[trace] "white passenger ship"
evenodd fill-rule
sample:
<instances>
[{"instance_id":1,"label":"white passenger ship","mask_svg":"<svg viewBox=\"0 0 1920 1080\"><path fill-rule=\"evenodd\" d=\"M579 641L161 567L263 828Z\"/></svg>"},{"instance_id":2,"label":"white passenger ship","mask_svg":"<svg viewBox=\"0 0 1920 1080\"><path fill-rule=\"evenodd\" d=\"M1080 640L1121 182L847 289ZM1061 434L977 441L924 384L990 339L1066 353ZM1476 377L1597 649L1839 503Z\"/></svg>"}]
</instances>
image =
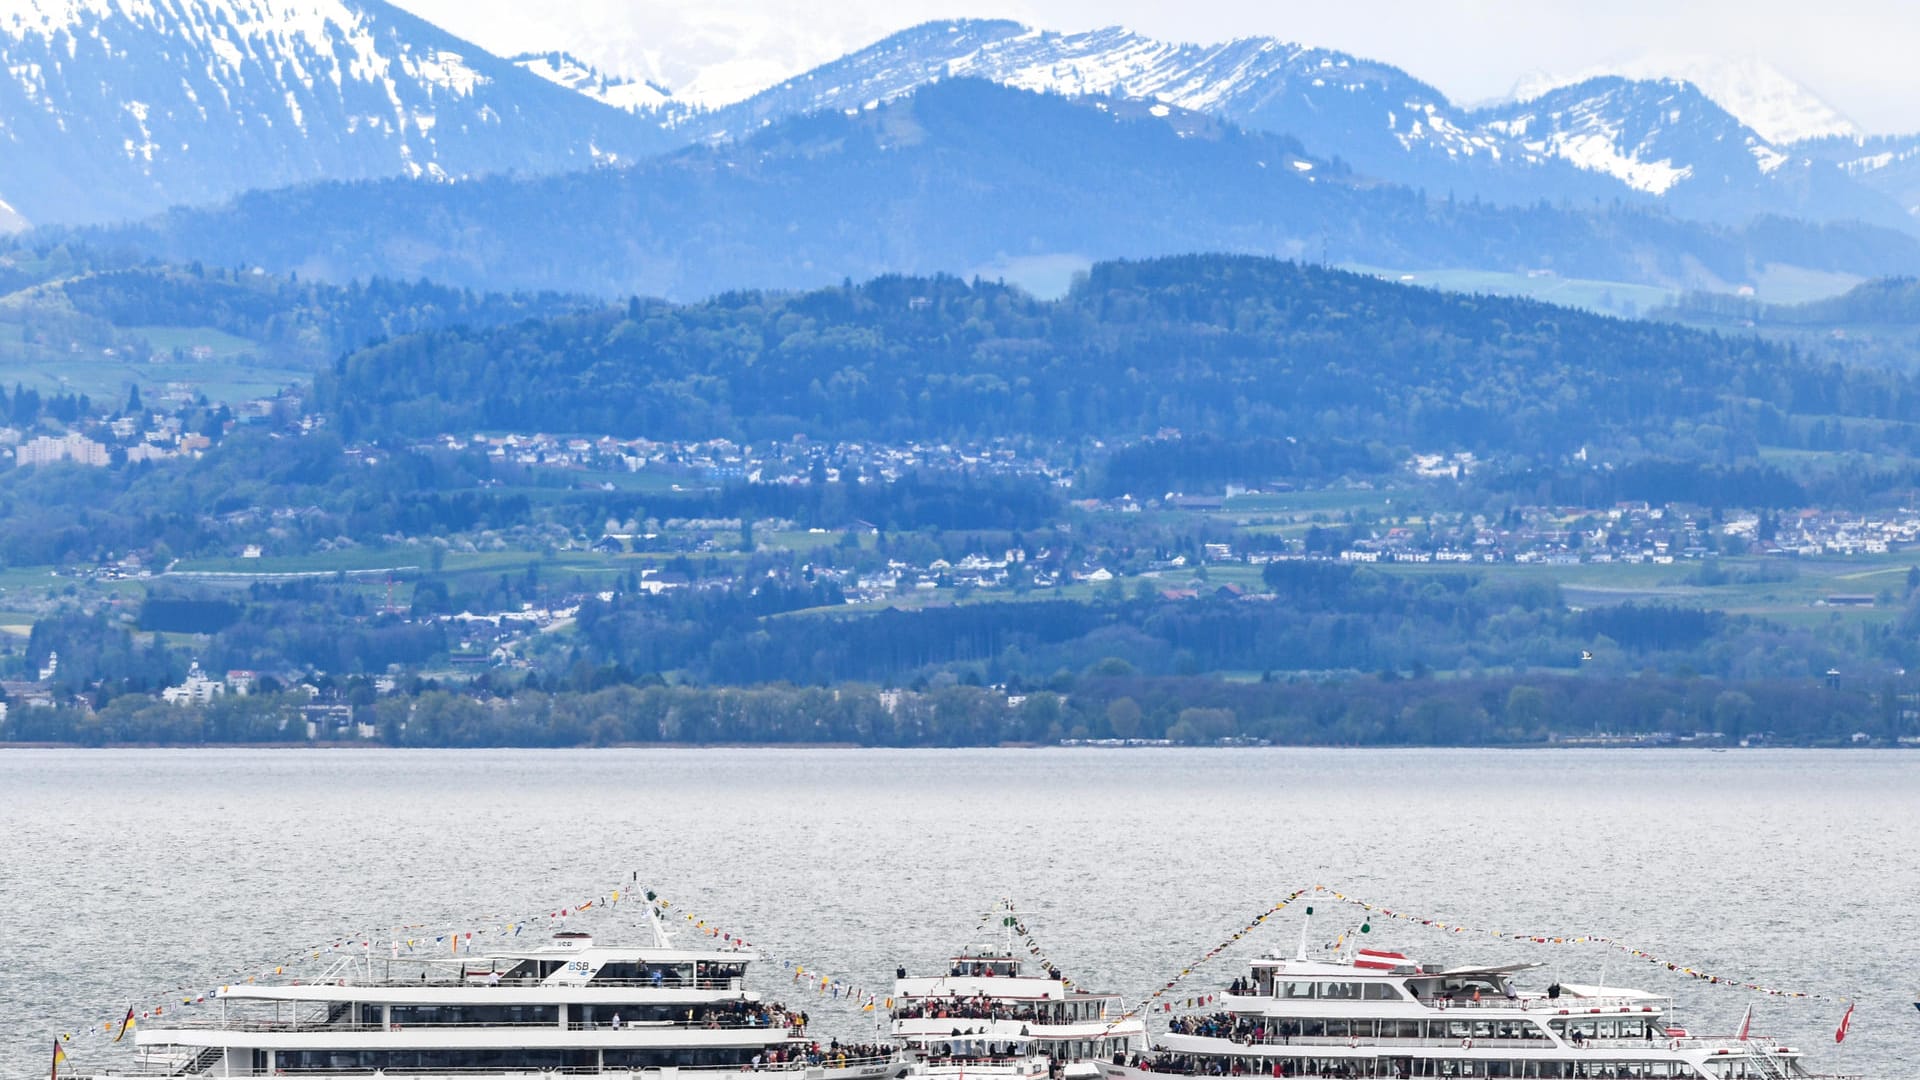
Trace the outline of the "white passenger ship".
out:
<instances>
[{"instance_id":1,"label":"white passenger ship","mask_svg":"<svg viewBox=\"0 0 1920 1080\"><path fill-rule=\"evenodd\" d=\"M942 975L910 977L904 967L897 972L892 1008L892 1037L922 1058L914 1071L917 1076L963 1080L1035 1080L1048 1077L1098 1079L1098 1061L1137 1057L1147 1047L1144 1021L1124 1015L1119 994L1078 991L1056 969L1037 975L1024 974L1009 942L1005 949L969 948L950 958Z\"/></svg>"},{"instance_id":2,"label":"white passenger ship","mask_svg":"<svg viewBox=\"0 0 1920 1080\"><path fill-rule=\"evenodd\" d=\"M655 943L645 947L603 946L584 933L559 933L532 947L429 960L370 957L342 961L318 980L226 986L218 993L218 1018L144 1021L135 1030L137 1063L128 1075L198 1077L549 1077L553 1074L615 1074L647 1080L727 1078L794 1073L810 1080L889 1080L909 1067L880 1047L860 1052L818 1043L806 1035L806 1014L766 1002L743 986L746 970L757 955L746 950L673 948L655 912L648 910Z\"/></svg>"},{"instance_id":3,"label":"white passenger ship","mask_svg":"<svg viewBox=\"0 0 1920 1080\"><path fill-rule=\"evenodd\" d=\"M1517 990L1512 977L1536 965L1434 969L1394 952L1360 949L1336 959L1306 959L1304 943L1300 955L1290 960L1271 956L1253 961L1250 975L1228 986L1216 1014L1174 1018L1149 1055L1136 1063L1102 1066L1109 1080L1156 1080L1164 1076L1328 1078L1487 1078L1653 1080L1696 1077L1711 1080L1798 1080L1809 1076L1796 1049L1759 1036L1702 1037L1675 1024L1671 999L1633 990L1554 984L1541 993Z\"/></svg>"}]
</instances>

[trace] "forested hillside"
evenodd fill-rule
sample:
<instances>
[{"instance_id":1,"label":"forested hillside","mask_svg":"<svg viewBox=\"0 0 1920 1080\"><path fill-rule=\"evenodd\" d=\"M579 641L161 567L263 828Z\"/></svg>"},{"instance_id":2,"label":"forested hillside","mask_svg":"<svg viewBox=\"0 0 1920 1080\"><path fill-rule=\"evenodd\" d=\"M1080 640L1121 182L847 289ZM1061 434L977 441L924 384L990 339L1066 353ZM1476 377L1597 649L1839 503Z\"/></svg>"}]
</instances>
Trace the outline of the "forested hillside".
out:
<instances>
[{"instance_id":1,"label":"forested hillside","mask_svg":"<svg viewBox=\"0 0 1920 1080\"><path fill-rule=\"evenodd\" d=\"M82 247L37 247L0 241L0 325L19 325L18 345L0 333L0 360L32 359L36 344L56 353L70 351L73 343L107 345L166 360L167 349L152 341L164 327L209 330L241 340L248 356L307 369L374 341L454 325L484 327L535 317L556 315L593 306L577 298L551 292L501 294L451 288L429 282L377 278L340 285L202 263L174 266L115 256Z\"/></svg>"},{"instance_id":2,"label":"forested hillside","mask_svg":"<svg viewBox=\"0 0 1920 1080\"><path fill-rule=\"evenodd\" d=\"M1701 327L1756 334L1845 364L1881 366L1911 373L1920 369L1920 280L1905 276L1870 280L1836 296L1795 304L1766 303L1753 298L1705 292L1688 292L1650 317Z\"/></svg>"},{"instance_id":3,"label":"forested hillside","mask_svg":"<svg viewBox=\"0 0 1920 1080\"><path fill-rule=\"evenodd\" d=\"M816 438L938 438L1011 434L1100 439L1149 434L1163 428L1327 446L1445 447L1532 457L1614 446L1739 455L1761 444L1799 446L1815 436L1814 417L1853 417L1891 447L1915 445L1915 384L1903 376L1824 365L1757 340L1600 317L1521 300L1438 293L1298 264L1227 255L1099 265L1063 300L1047 302L999 285L945 278L894 278L801 294L736 293L690 307L642 301L594 313L485 329L452 329L397 339L350 356L319 382L318 397L356 437L425 436L444 431L510 427L656 437L783 436L802 431Z\"/></svg>"}]
</instances>

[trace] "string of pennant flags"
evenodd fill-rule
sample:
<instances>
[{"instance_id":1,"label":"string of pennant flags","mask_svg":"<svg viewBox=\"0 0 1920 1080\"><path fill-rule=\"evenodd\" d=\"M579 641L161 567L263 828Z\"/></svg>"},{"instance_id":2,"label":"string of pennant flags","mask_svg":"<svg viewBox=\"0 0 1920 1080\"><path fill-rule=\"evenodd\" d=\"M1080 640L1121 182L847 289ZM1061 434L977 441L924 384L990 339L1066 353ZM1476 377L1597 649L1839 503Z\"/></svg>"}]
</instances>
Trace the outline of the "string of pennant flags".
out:
<instances>
[{"instance_id":1,"label":"string of pennant flags","mask_svg":"<svg viewBox=\"0 0 1920 1080\"><path fill-rule=\"evenodd\" d=\"M1703 970L1662 956L1609 936L1594 934L1574 935L1507 931L1470 926L1388 908L1320 886L1314 886L1316 894L1325 895L1334 901L1364 911L1370 920L1360 926L1360 933L1371 933L1370 919L1375 916L1393 919L1456 935L1473 935L1540 945L1596 945L1664 969L1669 972L1709 984L1780 998L1833 1002L1851 1000L1843 995L1770 986Z\"/></svg>"},{"instance_id":2,"label":"string of pennant flags","mask_svg":"<svg viewBox=\"0 0 1920 1080\"><path fill-rule=\"evenodd\" d=\"M1245 937L1254 932L1268 920L1287 908L1312 890L1303 888L1295 891L1256 916L1221 942L1209 948L1134 1006L1124 1012L1109 1025L1109 1031L1119 1023L1143 1013L1172 1012L1176 1005L1176 1000L1164 1000L1176 987L1197 970L1234 946ZM1188 1008L1211 1003L1218 995L1185 998L1179 1007Z\"/></svg>"},{"instance_id":3,"label":"string of pennant flags","mask_svg":"<svg viewBox=\"0 0 1920 1080\"><path fill-rule=\"evenodd\" d=\"M1008 898L1003 898L993 909L982 915L980 923L976 927L975 936L979 937L996 924L1019 938L1030 956L1049 974L1060 972L1060 968L1044 951ZM1078 989L1075 983L1063 974L1056 975L1068 991Z\"/></svg>"},{"instance_id":4,"label":"string of pennant flags","mask_svg":"<svg viewBox=\"0 0 1920 1080\"><path fill-rule=\"evenodd\" d=\"M383 952L391 959L420 959L437 954L455 958L473 949L476 941L513 939L544 918L544 926L641 898L631 890L613 888L597 897L521 916L485 916L486 924L458 928L430 923L405 924L371 933L338 936L303 949L268 964L243 965L220 974L220 984L203 990L202 983L175 985L163 999L129 1009L135 1022L165 1017L169 1010L193 1009L215 1000L225 987L286 975L296 965L333 956L349 956L356 952L369 957ZM875 1012L882 1007L891 1008L891 1000L846 978L833 976L798 961L769 956L821 998L849 1004L861 1012ZM665 920L678 916L694 931L734 949L752 949L751 941L691 912L675 909L673 903L647 890L643 896ZM113 1038L124 1033L129 1018L121 1015L62 1034L59 1040L70 1043L82 1036Z\"/></svg>"},{"instance_id":5,"label":"string of pennant flags","mask_svg":"<svg viewBox=\"0 0 1920 1080\"><path fill-rule=\"evenodd\" d=\"M1318 901L1325 899L1361 910L1365 917L1355 934L1370 935L1374 916L1388 918L1451 934L1483 936L1537 945L1598 945L1696 981L1778 998L1852 1004L1850 996L1770 986L1700 969L1605 935L1519 932L1482 928L1392 909L1319 885L1296 890L1201 955L1119 1018L1124 1020L1139 1014L1205 1007L1218 1002L1219 993L1169 999L1176 987L1196 970L1229 949L1275 915L1305 897ZM1343 932L1325 947L1335 952L1346 944L1349 933Z\"/></svg>"},{"instance_id":6,"label":"string of pennant flags","mask_svg":"<svg viewBox=\"0 0 1920 1080\"><path fill-rule=\"evenodd\" d=\"M357 950L371 957L376 949L386 951L391 958L418 958L443 949L451 957L472 949L474 938L499 940L516 936L544 917L550 924L599 908L611 907L629 896L617 887L600 896L538 913L515 916L482 916L488 925L456 929L442 924L418 923L385 928L377 932L338 936L307 947L270 963L242 965L219 974L220 985L201 990L205 983L179 984L164 992L165 999L130 1009L135 1021L166 1016L167 1010L201 1006L216 998L224 987L285 975L288 969L304 962L320 960L330 955L347 955ZM61 1041L72 1042L78 1035L111 1036L122 1031L127 1017L117 1016L97 1026L90 1025L61 1035Z\"/></svg>"},{"instance_id":7,"label":"string of pennant flags","mask_svg":"<svg viewBox=\"0 0 1920 1080\"><path fill-rule=\"evenodd\" d=\"M882 1008L892 1009L892 998L845 977L835 976L797 960L783 957L760 947L757 952L762 958L779 964L784 971L790 973L792 982L814 992L817 997L844 1004L864 1013L873 1013ZM701 933L724 941L738 948L756 948L752 943L689 911L681 910L677 914ZM662 915L672 914L673 903L649 893Z\"/></svg>"},{"instance_id":8,"label":"string of pennant flags","mask_svg":"<svg viewBox=\"0 0 1920 1080\"><path fill-rule=\"evenodd\" d=\"M1221 996L1216 993L1178 997L1173 992L1194 973L1241 942L1275 916L1304 899L1327 900L1360 910L1365 916L1356 933L1370 934L1374 917L1397 920L1449 934L1482 936L1537 945L1597 945L1695 981L1780 998L1827 1002L1850 1001L1841 995L1771 986L1700 969L1604 935L1516 932L1472 926L1386 907L1318 885L1295 890L1201 953L1112 1023L1140 1015L1213 1005ZM269 966L245 966L229 971L219 986L201 991L199 983L172 987L165 1000L59 1036L63 1043L84 1035L118 1041L135 1021L165 1016L167 1009L195 1008L215 999L224 987L284 975L290 966L356 950L371 958L377 948L396 958L416 958L443 949L454 958L474 948L475 938L498 940L515 937L544 917L536 913L513 918L489 916L485 925L460 930L435 924L412 924L381 930L384 940L373 934L342 936L312 946ZM546 909L547 924L643 898L662 919L679 918L700 934L736 950L755 947L744 937L648 891L614 889L580 903ZM866 1014L893 1007L893 998L861 982L761 950L761 956L780 965L793 981L822 999ZM1009 901L984 914L977 931L986 929L996 917L1048 972L1058 970ZM1343 933L1329 948L1340 949L1348 936Z\"/></svg>"}]
</instances>

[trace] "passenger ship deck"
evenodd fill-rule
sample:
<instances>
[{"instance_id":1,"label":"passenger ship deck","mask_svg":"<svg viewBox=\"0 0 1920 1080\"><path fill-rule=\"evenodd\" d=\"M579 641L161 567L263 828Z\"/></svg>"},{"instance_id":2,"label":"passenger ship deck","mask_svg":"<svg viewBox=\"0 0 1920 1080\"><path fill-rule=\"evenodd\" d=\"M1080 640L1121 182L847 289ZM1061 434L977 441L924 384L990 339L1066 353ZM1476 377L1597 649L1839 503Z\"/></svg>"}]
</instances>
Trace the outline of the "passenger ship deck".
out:
<instances>
[{"instance_id":1,"label":"passenger ship deck","mask_svg":"<svg viewBox=\"0 0 1920 1080\"><path fill-rule=\"evenodd\" d=\"M1393 1078L1440 1077L1641 1080L1684 1078L1791 1080L1808 1077L1798 1050L1767 1037L1699 1037L1674 1024L1671 999L1630 989L1554 985L1545 991L1522 992L1512 979L1535 965L1429 969L1397 953L1360 949L1344 959L1262 958L1221 996L1218 1014L1174 1018L1149 1055L1135 1062L1102 1066L1109 1080L1153 1080L1158 1075L1326 1078Z\"/></svg>"},{"instance_id":2,"label":"passenger ship deck","mask_svg":"<svg viewBox=\"0 0 1920 1080\"><path fill-rule=\"evenodd\" d=\"M1123 1015L1120 995L1076 990L1055 970L1038 976L1022 974L1022 964L1009 947L1003 950L971 949L949 959L945 975L909 977L903 967L897 972L892 1013L893 1039L925 1056L915 1073L924 1076L974 1076L982 1080L1024 1080L1052 1075L1098 1077L1097 1060L1136 1054L1145 1048L1146 1027L1140 1019Z\"/></svg>"},{"instance_id":3,"label":"passenger ship deck","mask_svg":"<svg viewBox=\"0 0 1920 1080\"><path fill-rule=\"evenodd\" d=\"M219 1016L204 1020L154 1019L136 1028L135 1066L121 1075L205 1077L403 1075L429 1077L614 1073L665 1080L683 1072L706 1077L794 1071L814 1080L881 1080L906 1070L880 1047L863 1056L816 1043L806 1035L807 1014L765 1002L743 985L751 951L673 948L655 918L656 944L646 947L601 947L587 934L561 933L534 947L428 960L370 957L341 961L318 980L224 986L218 995Z\"/></svg>"}]
</instances>

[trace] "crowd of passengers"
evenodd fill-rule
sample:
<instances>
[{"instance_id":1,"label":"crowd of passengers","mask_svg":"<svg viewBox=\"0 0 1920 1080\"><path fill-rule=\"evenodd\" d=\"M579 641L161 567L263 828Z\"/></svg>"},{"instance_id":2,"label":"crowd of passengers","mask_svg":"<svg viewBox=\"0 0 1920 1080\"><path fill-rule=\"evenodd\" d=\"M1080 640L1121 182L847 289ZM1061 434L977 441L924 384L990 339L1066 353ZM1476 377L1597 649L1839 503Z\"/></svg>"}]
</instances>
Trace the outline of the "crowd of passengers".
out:
<instances>
[{"instance_id":1,"label":"crowd of passengers","mask_svg":"<svg viewBox=\"0 0 1920 1080\"><path fill-rule=\"evenodd\" d=\"M1527 1076L1559 1080L1665 1080L1670 1077L1695 1077L1700 1074L1684 1062L1507 1062L1424 1060L1398 1062L1350 1059L1275 1061L1269 1066L1252 1067L1239 1059L1230 1060L1182 1055L1162 1055L1131 1062L1142 1071L1190 1076L1236 1077L1251 1076L1408 1080L1424 1077L1496 1078Z\"/></svg>"},{"instance_id":2,"label":"crowd of passengers","mask_svg":"<svg viewBox=\"0 0 1920 1080\"><path fill-rule=\"evenodd\" d=\"M1212 1014L1177 1017L1168 1022L1170 1033L1224 1039L1240 1044L1289 1043L1296 1037L1326 1037L1328 1033L1325 1020L1277 1020L1220 1012ZM1495 1039L1536 1039L1543 1038L1538 1028L1526 1023L1497 1023L1489 1021L1487 1029ZM1455 1037L1449 1030L1429 1037L1444 1038ZM1348 1029L1343 1027L1336 1035L1348 1034ZM1576 1037L1575 1046L1581 1043Z\"/></svg>"},{"instance_id":3,"label":"crowd of passengers","mask_svg":"<svg viewBox=\"0 0 1920 1080\"><path fill-rule=\"evenodd\" d=\"M805 1011L792 1011L779 1004L769 1004L738 1001L728 1001L705 1006L676 1009L672 1019L683 1026L714 1029L723 1028L758 1028L785 1027L797 1031L803 1030L811 1019ZM616 1029L637 1019L651 1019L643 1013L638 1017L626 1017L617 1011L604 1023ZM585 1026L600 1026L598 1021Z\"/></svg>"},{"instance_id":4,"label":"crowd of passengers","mask_svg":"<svg viewBox=\"0 0 1920 1080\"><path fill-rule=\"evenodd\" d=\"M1003 974L995 970L995 961L955 962L948 971L948 977L995 977ZM1046 978L1056 980L1065 978L1057 967L1049 967L1046 972ZM905 967L897 970L897 977L906 978Z\"/></svg>"},{"instance_id":5,"label":"crowd of passengers","mask_svg":"<svg viewBox=\"0 0 1920 1080\"><path fill-rule=\"evenodd\" d=\"M801 1064L809 1066L844 1067L851 1061L880 1058L890 1058L896 1051L893 1045L881 1043L842 1044L835 1038L824 1049L817 1041L802 1049L784 1049L775 1048L754 1056L750 1065L756 1069Z\"/></svg>"},{"instance_id":6,"label":"crowd of passengers","mask_svg":"<svg viewBox=\"0 0 1920 1080\"><path fill-rule=\"evenodd\" d=\"M1009 1020L1027 1022L1052 1023L1058 1021L1058 1006L1039 1006L1032 1003L1012 1004L983 995L972 997L935 998L903 1003L897 1006L893 1014L896 1019L944 1019Z\"/></svg>"}]
</instances>

